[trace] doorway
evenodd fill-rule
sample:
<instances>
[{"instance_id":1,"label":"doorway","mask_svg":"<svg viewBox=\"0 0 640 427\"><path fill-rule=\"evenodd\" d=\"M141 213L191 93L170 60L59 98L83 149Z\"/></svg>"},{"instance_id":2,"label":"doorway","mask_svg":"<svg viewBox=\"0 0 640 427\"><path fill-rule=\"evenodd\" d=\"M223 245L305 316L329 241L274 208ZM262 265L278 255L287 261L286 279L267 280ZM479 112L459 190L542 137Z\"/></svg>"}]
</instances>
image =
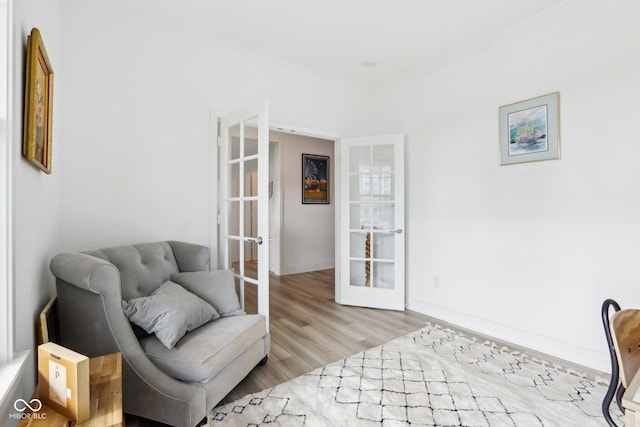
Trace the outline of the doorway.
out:
<instances>
[{"instance_id":1,"label":"doorway","mask_svg":"<svg viewBox=\"0 0 640 427\"><path fill-rule=\"evenodd\" d=\"M335 268L335 178L333 157L334 145L333 140L300 135L295 132L271 129L269 133L269 214L270 244L269 271L280 276ZM328 204L302 204L302 154L311 154L329 157L328 177ZM243 228L248 235L255 236L257 228L257 200L252 200L257 194L258 181L257 162L247 162L244 168L244 194L250 199L245 202ZM244 241L244 260L248 273L252 276L257 270L257 244L252 241ZM244 141L247 150L255 152L257 145L257 134L255 129L247 128L245 132ZM230 250L230 260L233 267L237 267L240 260L240 246L232 246ZM237 205L230 216L230 230L236 230L240 228ZM237 142L238 136L232 135L230 140ZM238 187L239 183L232 182L232 187Z\"/></svg>"},{"instance_id":2,"label":"doorway","mask_svg":"<svg viewBox=\"0 0 640 427\"><path fill-rule=\"evenodd\" d=\"M279 276L330 269L335 267L335 189L334 140L303 135L280 128L270 130L270 232L271 238L270 271ZM308 154L328 157L328 165L328 203L316 204L302 204L303 182L303 154Z\"/></svg>"},{"instance_id":3,"label":"doorway","mask_svg":"<svg viewBox=\"0 0 640 427\"><path fill-rule=\"evenodd\" d=\"M341 304L400 310L404 310L404 167L403 134L359 138L325 139L281 127L270 127L266 144L269 162L267 175L252 174L249 163L242 169L248 174L239 186L245 189L248 204L242 204L237 210L239 214L237 227L254 235L255 220L253 188L261 187L269 197L261 212L268 211L268 244L271 255L263 258L266 262L257 264L256 248L263 242L263 238L246 238L237 256L232 251L228 265L234 265L249 274L249 281L253 282L257 272L263 269L278 276L335 269L335 300ZM303 204L303 159L305 155L326 158L328 171L327 204ZM243 129L243 138L249 148L253 143L251 128Z\"/></svg>"}]
</instances>

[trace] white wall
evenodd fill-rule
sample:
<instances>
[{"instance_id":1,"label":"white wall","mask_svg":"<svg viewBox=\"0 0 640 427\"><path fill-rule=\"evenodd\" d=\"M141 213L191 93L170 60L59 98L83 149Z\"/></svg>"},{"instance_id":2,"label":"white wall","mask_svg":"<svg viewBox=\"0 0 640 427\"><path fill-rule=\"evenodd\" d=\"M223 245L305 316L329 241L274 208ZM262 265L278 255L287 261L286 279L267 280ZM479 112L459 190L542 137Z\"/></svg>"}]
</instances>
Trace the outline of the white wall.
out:
<instances>
[{"instance_id":1,"label":"white wall","mask_svg":"<svg viewBox=\"0 0 640 427\"><path fill-rule=\"evenodd\" d=\"M13 82L9 82L9 62L12 28L9 24L9 14L10 6L7 0L0 0L0 132L0 225L0 280L0 331L6 331L12 328L12 310L4 307L10 305L9 301L12 297L12 287L9 286L11 274L10 267L10 249L9 245L10 233L8 226L10 220L9 185L11 181L10 168L10 153L9 148L12 144L10 128L9 106L14 101L10 97ZM13 358L13 343L11 334L2 334L0 338L0 365Z\"/></svg>"},{"instance_id":2,"label":"white wall","mask_svg":"<svg viewBox=\"0 0 640 427\"><path fill-rule=\"evenodd\" d=\"M282 208L281 173L281 145L274 141L269 144L269 174L271 193L269 204L269 235L271 240L269 250L269 271L281 276L281 228L282 220L281 216Z\"/></svg>"},{"instance_id":3,"label":"white wall","mask_svg":"<svg viewBox=\"0 0 640 427\"><path fill-rule=\"evenodd\" d=\"M14 136L12 171L13 175L14 280L17 305L15 323L18 330L15 344L16 350L32 348L34 341L33 333L35 318L54 292L53 280L49 270L49 260L56 253L59 236L61 178L63 163L59 154L64 143L61 124L64 120L64 111L61 107L65 93L60 88L60 76L64 74L62 55L61 20L58 1L31 0L15 2L14 45ZM39 28L54 72L54 95L52 133L52 173L48 176L22 158L22 149L25 63L27 38L33 26Z\"/></svg>"},{"instance_id":4,"label":"white wall","mask_svg":"<svg viewBox=\"0 0 640 427\"><path fill-rule=\"evenodd\" d=\"M613 296L624 307L640 307L640 200L638 196L640 146L636 124L640 115L640 30L636 22L640 12L640 3L630 0L601 2L565 16L542 16L525 28L513 29L456 62L404 85L397 84L378 91L366 129L374 133L407 132L407 252L408 304L410 308L532 348L602 370L610 369L599 311L603 299ZM498 106L560 90L562 160L499 167L498 145ZM439 277L440 288L433 287L434 277Z\"/></svg>"},{"instance_id":5,"label":"white wall","mask_svg":"<svg viewBox=\"0 0 640 427\"><path fill-rule=\"evenodd\" d=\"M254 101L269 97L271 119L304 126L310 125L338 134L349 125L351 116L361 113L365 101L361 94L344 91L331 83L265 64L252 63L214 51L205 45L166 33L65 10L64 42L65 64L69 72L62 80L67 94L63 107L69 119L63 124L66 139L62 154L66 161L63 174L61 246L70 250L162 239L179 239L209 245L209 110L232 111Z\"/></svg>"},{"instance_id":6,"label":"white wall","mask_svg":"<svg viewBox=\"0 0 640 427\"><path fill-rule=\"evenodd\" d=\"M55 292L54 283L48 268L50 258L56 253L59 239L61 175L62 162L59 156L61 147L64 143L60 123L65 119L61 107L64 91L59 91L59 75L64 73L62 56L61 33L62 23L58 1L42 0L23 0L14 2L13 52L14 56L11 60L13 79L13 99L10 106L13 125L11 148L13 245L14 324L14 350L18 352L35 349L35 322L39 313L48 300ZM54 71L54 85L52 175L45 174L22 158L22 150L25 62L27 37L33 27L39 28ZM35 361L31 352L27 365L12 390L8 402L17 397L29 398L35 385ZM7 414L0 414L3 420L9 419Z\"/></svg>"},{"instance_id":7,"label":"white wall","mask_svg":"<svg viewBox=\"0 0 640 427\"><path fill-rule=\"evenodd\" d=\"M285 275L333 268L335 264L335 241L334 237L335 217L334 184L333 141L282 132L271 132L270 139L279 143L281 165L279 181L274 184L282 191L282 205L280 231L280 274ZM329 173L330 177L329 204L301 204L302 166L302 153L330 156Z\"/></svg>"}]
</instances>

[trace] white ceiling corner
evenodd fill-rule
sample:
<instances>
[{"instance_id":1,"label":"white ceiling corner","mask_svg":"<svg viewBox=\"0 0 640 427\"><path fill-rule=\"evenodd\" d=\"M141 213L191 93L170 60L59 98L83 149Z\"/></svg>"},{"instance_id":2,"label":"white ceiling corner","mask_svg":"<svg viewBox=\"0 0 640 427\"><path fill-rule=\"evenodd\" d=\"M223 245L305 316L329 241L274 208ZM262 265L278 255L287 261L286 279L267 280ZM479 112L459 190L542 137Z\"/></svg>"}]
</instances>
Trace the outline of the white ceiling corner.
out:
<instances>
[{"instance_id":1,"label":"white ceiling corner","mask_svg":"<svg viewBox=\"0 0 640 427\"><path fill-rule=\"evenodd\" d=\"M64 9L88 13L183 35L205 42L213 48L256 60L282 64L350 86L358 90L368 90L410 74L412 70L432 67L440 61L451 60L453 54L515 26L520 22L529 22L531 18L559 9L567 4L586 4L594 1L558 0L288 0L180 0L61 0ZM375 61L375 66L363 66L363 61Z\"/></svg>"}]
</instances>

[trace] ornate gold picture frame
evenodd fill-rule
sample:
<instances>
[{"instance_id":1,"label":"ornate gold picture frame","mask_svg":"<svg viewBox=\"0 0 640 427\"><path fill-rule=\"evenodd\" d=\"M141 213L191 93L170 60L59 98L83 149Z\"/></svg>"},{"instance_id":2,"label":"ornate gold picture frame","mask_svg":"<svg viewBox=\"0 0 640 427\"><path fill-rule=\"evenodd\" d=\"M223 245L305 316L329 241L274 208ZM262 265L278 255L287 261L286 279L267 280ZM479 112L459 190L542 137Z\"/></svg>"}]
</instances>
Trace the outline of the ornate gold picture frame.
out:
<instances>
[{"instance_id":1,"label":"ornate gold picture frame","mask_svg":"<svg viewBox=\"0 0 640 427\"><path fill-rule=\"evenodd\" d=\"M29 161L48 174L51 174L52 130L53 91L53 78L54 74L40 33L37 28L33 28L27 42L25 94L24 132L23 145L23 156Z\"/></svg>"}]
</instances>

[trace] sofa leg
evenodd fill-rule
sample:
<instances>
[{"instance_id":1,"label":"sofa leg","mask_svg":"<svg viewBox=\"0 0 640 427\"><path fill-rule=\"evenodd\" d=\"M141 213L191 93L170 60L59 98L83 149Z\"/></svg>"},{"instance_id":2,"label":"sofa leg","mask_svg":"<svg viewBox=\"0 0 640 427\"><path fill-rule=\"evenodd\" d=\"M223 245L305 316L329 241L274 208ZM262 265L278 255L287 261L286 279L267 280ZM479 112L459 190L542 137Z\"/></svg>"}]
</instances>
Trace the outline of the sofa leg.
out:
<instances>
[{"instance_id":1,"label":"sofa leg","mask_svg":"<svg viewBox=\"0 0 640 427\"><path fill-rule=\"evenodd\" d=\"M269 355L266 355L258 364L258 366L263 366L267 364Z\"/></svg>"}]
</instances>

